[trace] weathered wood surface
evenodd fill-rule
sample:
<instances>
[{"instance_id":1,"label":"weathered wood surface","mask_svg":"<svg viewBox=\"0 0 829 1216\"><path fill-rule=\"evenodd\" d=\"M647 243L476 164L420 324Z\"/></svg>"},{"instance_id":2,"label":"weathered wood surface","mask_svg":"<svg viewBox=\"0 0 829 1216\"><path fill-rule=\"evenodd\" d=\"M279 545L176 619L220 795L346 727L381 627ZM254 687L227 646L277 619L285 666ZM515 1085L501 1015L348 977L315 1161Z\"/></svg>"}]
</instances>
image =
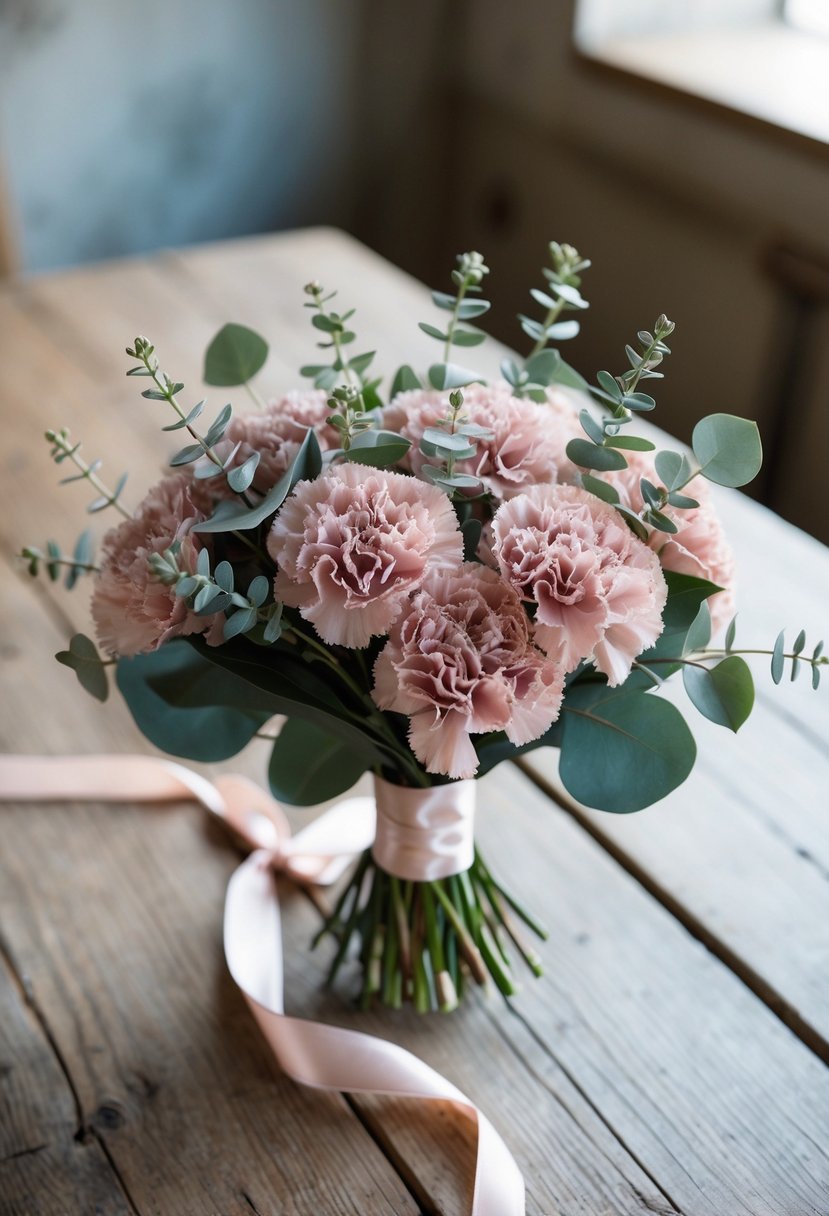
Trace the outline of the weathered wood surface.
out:
<instances>
[{"instance_id":1,"label":"weathered wood surface","mask_svg":"<svg viewBox=\"0 0 829 1216\"><path fill-rule=\"evenodd\" d=\"M451 1018L360 1014L318 985L327 959L306 952L315 917L307 898L287 895L288 993L293 1011L381 1033L415 1050L478 1101L511 1145L527 1178L529 1213L829 1214L829 1077L821 1059L826 1027L829 845L825 810L827 701L796 685L762 701L744 736L705 733L698 772L665 806L626 819L560 809L516 769L505 765L482 784L481 834L502 871L551 924L544 981L528 984L511 1009L498 999L475 1001ZM473 1156L466 1124L447 1107L434 1122L412 1103L345 1099L301 1091L276 1073L222 964L220 939L222 891L238 855L194 808L4 807L0 909L5 954L0 1035L0 1213L268 1213L465 1211ZM85 698L50 656L88 616L83 590L71 596L30 582L10 558L22 540L73 539L77 486L57 490L39 432L65 422L114 475L129 466L132 502L164 463L159 406L140 400L124 373L123 347L140 331L155 340L164 365L197 395L203 348L223 320L247 321L270 336L274 355L261 376L263 391L290 388L314 349L299 291L310 277L341 288L368 349L377 345L385 372L404 356L425 362L432 344L415 330L427 298L425 290L337 233L317 231L201 249L33 280L0 293L0 355L4 369L3 676L0 746L13 751L147 750L117 698L103 709ZM764 643L785 623L819 631L827 616L827 552L733 494L723 502L751 602L741 618L741 637ZM232 766L262 777L266 745L254 743ZM556 782L548 759L533 768L537 780Z\"/></svg>"}]
</instances>

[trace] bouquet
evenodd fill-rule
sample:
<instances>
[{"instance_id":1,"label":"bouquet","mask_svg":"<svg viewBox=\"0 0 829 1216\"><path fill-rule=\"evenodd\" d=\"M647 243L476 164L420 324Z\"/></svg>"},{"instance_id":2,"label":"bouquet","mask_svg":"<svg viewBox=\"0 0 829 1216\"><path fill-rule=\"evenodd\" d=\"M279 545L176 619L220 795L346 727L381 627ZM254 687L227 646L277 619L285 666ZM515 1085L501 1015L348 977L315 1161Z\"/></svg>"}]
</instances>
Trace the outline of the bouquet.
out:
<instances>
[{"instance_id":1,"label":"bouquet","mask_svg":"<svg viewBox=\"0 0 829 1216\"><path fill-rule=\"evenodd\" d=\"M644 386L660 378L674 326L663 314L626 349L626 370L600 372L591 386L563 359L557 345L578 333L586 260L571 246L551 243L543 288L530 293L540 313L519 318L530 352L501 363L502 378L490 383L451 356L486 340L474 323L490 309L482 291L488 268L478 252L458 256L450 293L432 293L443 323L420 322L442 352L424 374L402 365L386 390L373 371L375 351L355 354L354 311L335 308L336 294L311 281L304 292L323 361L300 368L309 386L263 402L251 382L266 362L267 342L244 325L226 325L207 348L204 379L215 387L245 386L259 406L239 415L227 403L206 429L200 421L206 403L184 404L184 385L162 369L153 343L139 336L127 350L130 375L147 382L142 396L166 413L165 431L188 433L167 472L132 511L124 505L125 474L109 489L65 429L47 432L53 458L95 490L89 510L120 513L95 558L89 531L66 553L55 542L22 550L31 571L73 584L90 574L97 642L78 634L58 657L103 702L112 665L119 689L145 737L168 754L204 761L224 761L262 733L273 741L268 776L273 795L289 804L312 805L345 793L366 771L375 775L376 843L360 860L318 936L335 939L331 980L345 960L359 956L361 1002L450 1011L469 983L493 980L506 995L515 991L514 955L541 973L526 931L546 932L474 846L475 781L503 761L543 745L559 748L561 782L578 801L609 812L634 812L662 798L684 781L695 762L695 741L679 709L659 695L665 680L678 673L694 709L735 732L752 711L752 673L735 644L732 557L706 485L743 486L760 470L761 446L755 423L725 413L703 418L694 428L691 452L659 449L632 424L656 405ZM824 657L801 633L788 651L782 634L768 651L774 681L807 667L817 689Z\"/></svg>"}]
</instances>

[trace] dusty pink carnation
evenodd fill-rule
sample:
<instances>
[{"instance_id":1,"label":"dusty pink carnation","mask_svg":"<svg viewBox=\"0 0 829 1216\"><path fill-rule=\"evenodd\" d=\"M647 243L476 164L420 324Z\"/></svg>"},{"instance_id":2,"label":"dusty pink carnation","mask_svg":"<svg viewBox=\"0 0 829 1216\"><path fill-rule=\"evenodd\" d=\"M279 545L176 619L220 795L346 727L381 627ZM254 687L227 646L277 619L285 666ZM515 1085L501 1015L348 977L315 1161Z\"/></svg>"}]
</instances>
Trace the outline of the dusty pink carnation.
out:
<instances>
[{"instance_id":1,"label":"dusty pink carnation","mask_svg":"<svg viewBox=\"0 0 829 1216\"><path fill-rule=\"evenodd\" d=\"M186 601L152 574L148 565L150 554L163 552L177 539L180 543L177 561L180 569L194 573L201 540L190 532L192 525L206 517L193 500L193 484L189 472L170 474L150 490L131 519L125 520L107 533L102 544L101 569L95 580L92 602L92 613L100 643L108 653L129 656L154 650L171 638L205 631L211 618L200 617L188 609Z\"/></svg>"},{"instance_id":2,"label":"dusty pink carnation","mask_svg":"<svg viewBox=\"0 0 829 1216\"><path fill-rule=\"evenodd\" d=\"M407 595L419 586L429 569L456 566L462 559L462 540L450 499L438 488L405 475L383 471L353 463L334 466L315 480L300 482L278 512L268 539L268 550L279 566L275 586L277 597L289 606L297 607L327 643L359 648L366 646L372 636L385 633L401 611Z\"/></svg>"},{"instance_id":3,"label":"dusty pink carnation","mask_svg":"<svg viewBox=\"0 0 829 1216\"><path fill-rule=\"evenodd\" d=\"M409 740L413 751L427 771L461 779L474 776L479 762L469 734L503 730L516 746L540 737L558 717L563 693L563 669L540 653L529 641L529 621L518 596L494 571L469 562L453 573L433 573L410 599L375 664L373 697L380 708L410 715Z\"/></svg>"},{"instance_id":4,"label":"dusty pink carnation","mask_svg":"<svg viewBox=\"0 0 829 1216\"><path fill-rule=\"evenodd\" d=\"M575 412L567 396L551 390L548 402L540 404L513 396L511 388L505 381L489 385L472 384L463 389L464 411L471 422L489 429L495 434L491 441L478 441L476 457L456 462L456 472L478 476L486 488L500 500L509 498L534 484L551 484L561 479L559 470L564 466L571 468L565 454L566 443L580 431ZM412 447L407 455L407 466L417 475L429 460L419 450L420 439L427 428L436 425L447 413L448 393L431 390L411 390L397 395L382 413L382 427L399 433L411 441Z\"/></svg>"},{"instance_id":5,"label":"dusty pink carnation","mask_svg":"<svg viewBox=\"0 0 829 1216\"><path fill-rule=\"evenodd\" d=\"M657 553L664 569L709 580L725 589L707 601L715 631L725 625L734 611L735 560L711 498L709 487L704 478L697 476L682 492L699 502L699 507L685 510L665 506L664 512L678 528L676 535L653 530L648 543ZM622 503L637 513L641 512L644 506L639 483L644 476L654 484L661 484L655 470L653 453L627 452L628 468L603 475L616 489Z\"/></svg>"},{"instance_id":6,"label":"dusty pink carnation","mask_svg":"<svg viewBox=\"0 0 829 1216\"><path fill-rule=\"evenodd\" d=\"M501 505L493 520L494 552L503 576L525 600L536 603L535 641L568 672L589 658L613 686L625 681L635 658L655 641L663 629L661 614L668 592L656 554L635 536L614 509L578 486L540 486Z\"/></svg>"},{"instance_id":7,"label":"dusty pink carnation","mask_svg":"<svg viewBox=\"0 0 829 1216\"><path fill-rule=\"evenodd\" d=\"M232 416L225 432L224 446L228 451L239 441L241 446L233 464L240 465L255 451L261 455L253 483L255 489L265 492L272 487L289 466L303 441L309 427L314 429L323 450L338 446L338 432L325 421L333 413L328 403L328 394L321 390L293 391L270 402L261 410Z\"/></svg>"}]
</instances>

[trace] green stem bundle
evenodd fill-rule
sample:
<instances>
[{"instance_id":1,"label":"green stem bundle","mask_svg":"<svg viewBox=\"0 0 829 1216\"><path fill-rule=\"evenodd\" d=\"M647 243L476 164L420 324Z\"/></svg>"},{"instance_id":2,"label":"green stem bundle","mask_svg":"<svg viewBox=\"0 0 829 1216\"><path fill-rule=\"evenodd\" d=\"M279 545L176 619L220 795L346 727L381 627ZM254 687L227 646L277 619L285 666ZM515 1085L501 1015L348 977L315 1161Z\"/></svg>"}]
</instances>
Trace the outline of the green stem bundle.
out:
<instances>
[{"instance_id":1,"label":"green stem bundle","mask_svg":"<svg viewBox=\"0 0 829 1216\"><path fill-rule=\"evenodd\" d=\"M378 1003L398 1009L408 1000L418 1012L450 1012L456 1008L468 983L484 986L491 980L506 997L518 991L510 951L516 952L536 977L542 973L538 954L523 938L516 921L520 921L539 937L546 939L546 930L493 876L477 851L470 870L444 879L425 882L404 881L378 868L369 850L364 853L313 944L330 936L337 945L328 973L327 985L333 984L345 960L355 952L362 970L358 1002L364 1010Z\"/></svg>"}]
</instances>

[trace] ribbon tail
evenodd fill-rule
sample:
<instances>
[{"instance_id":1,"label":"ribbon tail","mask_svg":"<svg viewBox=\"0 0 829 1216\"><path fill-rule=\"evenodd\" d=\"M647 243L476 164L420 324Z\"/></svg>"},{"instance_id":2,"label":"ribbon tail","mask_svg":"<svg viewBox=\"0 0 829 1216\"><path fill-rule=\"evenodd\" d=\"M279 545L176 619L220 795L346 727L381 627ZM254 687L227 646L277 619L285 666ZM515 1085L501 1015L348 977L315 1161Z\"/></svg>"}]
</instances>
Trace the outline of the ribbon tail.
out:
<instances>
[{"instance_id":1,"label":"ribbon tail","mask_svg":"<svg viewBox=\"0 0 829 1216\"><path fill-rule=\"evenodd\" d=\"M244 994L265 1037L284 1072L299 1083L324 1090L393 1095L454 1102L478 1125L478 1140L475 1185L471 1216L524 1216L524 1183L515 1161L500 1136L472 1102L449 1081L411 1053L394 1044L360 1032L286 1016L284 1012L281 925L275 883L266 852L252 855L232 876L227 893L224 928L225 950L229 970Z\"/></svg>"}]
</instances>

